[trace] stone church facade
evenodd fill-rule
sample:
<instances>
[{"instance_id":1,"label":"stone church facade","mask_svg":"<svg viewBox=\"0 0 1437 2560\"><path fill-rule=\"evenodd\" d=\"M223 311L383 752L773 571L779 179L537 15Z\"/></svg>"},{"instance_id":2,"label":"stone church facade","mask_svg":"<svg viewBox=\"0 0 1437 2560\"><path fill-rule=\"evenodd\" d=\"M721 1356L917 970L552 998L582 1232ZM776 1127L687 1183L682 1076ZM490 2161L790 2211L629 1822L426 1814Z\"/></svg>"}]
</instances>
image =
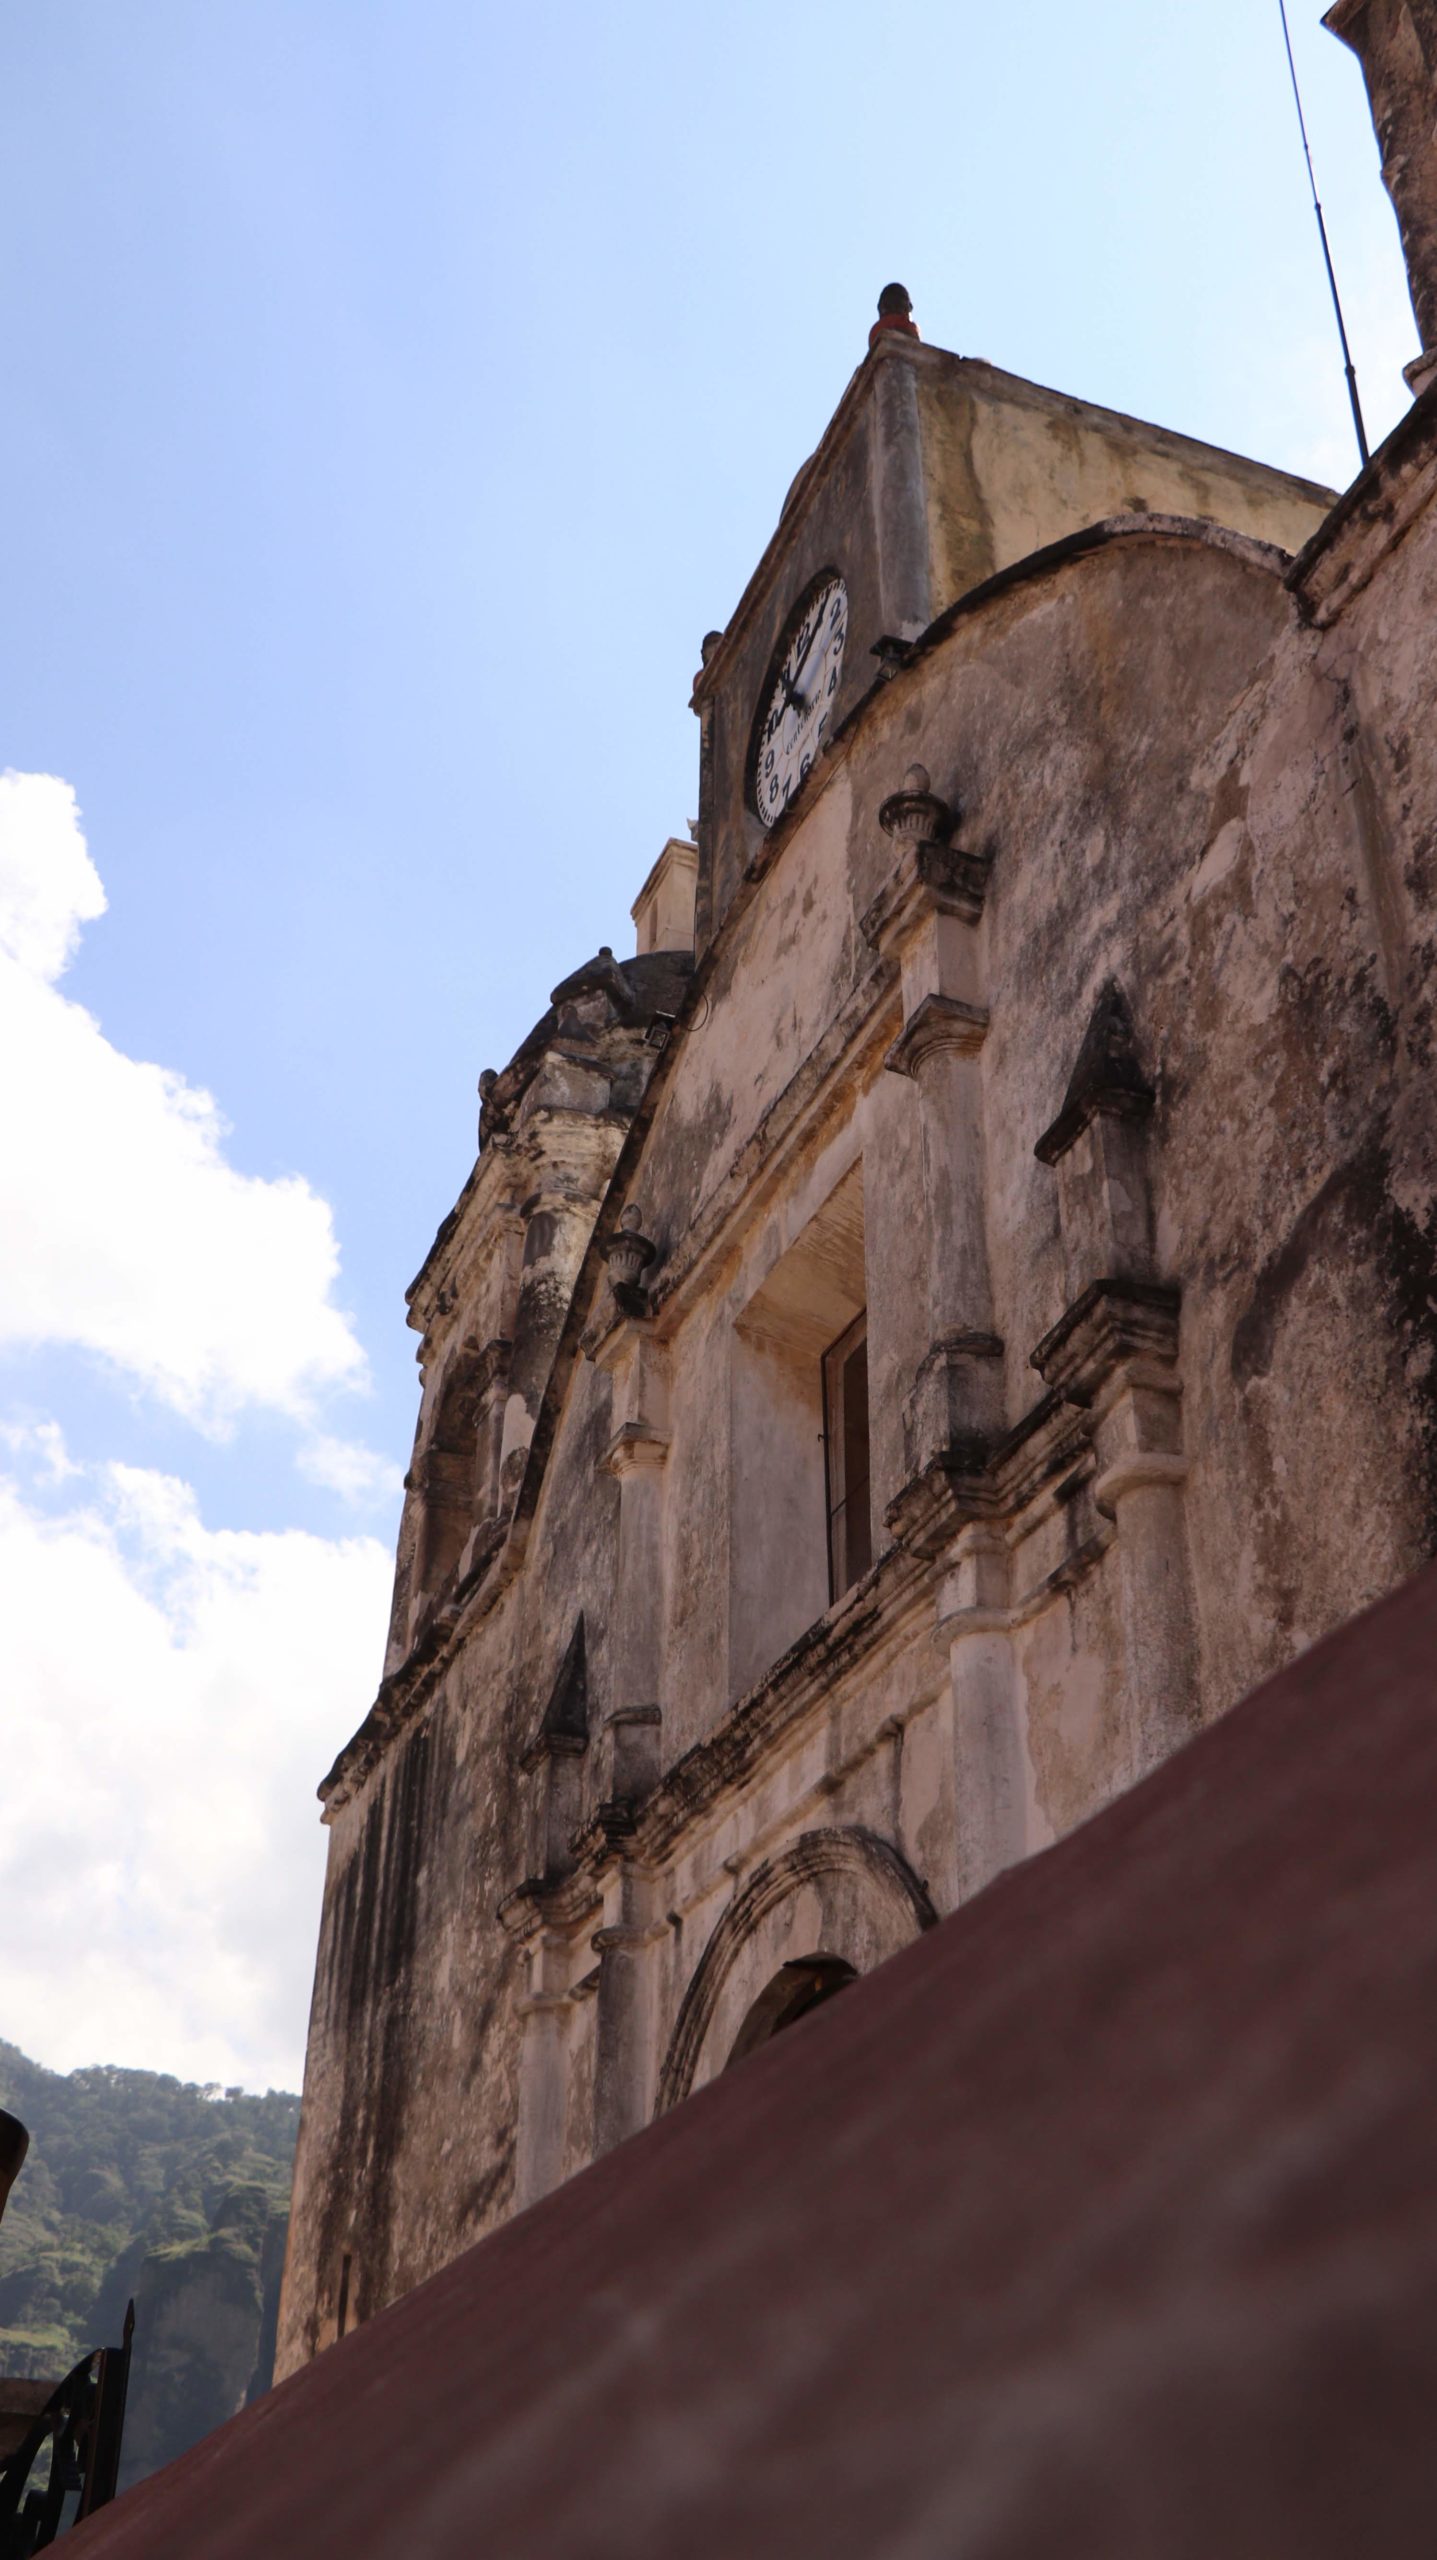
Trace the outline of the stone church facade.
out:
<instances>
[{"instance_id":1,"label":"stone church facade","mask_svg":"<svg viewBox=\"0 0 1437 2560\"><path fill-rule=\"evenodd\" d=\"M897 288L727 627L703 643L696 840L666 845L636 900L637 954L577 968L482 1102L480 1155L410 1294L424 1381L381 1690L323 1787L330 1844L278 2362L294 2366L1105 1803L1297 1651L1416 1569L1437 1547L1437 1125L1432 964L1437 934L1437 0L1339 0L1328 21L1362 55L1424 335L1413 409L1344 497L922 344Z\"/></svg>"}]
</instances>

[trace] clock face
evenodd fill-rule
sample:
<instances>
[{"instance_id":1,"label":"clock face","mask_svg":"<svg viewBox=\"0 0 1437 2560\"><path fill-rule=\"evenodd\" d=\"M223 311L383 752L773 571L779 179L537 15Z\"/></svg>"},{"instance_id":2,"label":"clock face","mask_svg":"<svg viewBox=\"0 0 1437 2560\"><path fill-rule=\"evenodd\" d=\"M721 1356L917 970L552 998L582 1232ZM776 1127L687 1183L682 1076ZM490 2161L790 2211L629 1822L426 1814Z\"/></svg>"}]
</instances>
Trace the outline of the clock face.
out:
<instances>
[{"instance_id":1,"label":"clock face","mask_svg":"<svg viewBox=\"0 0 1437 2560\"><path fill-rule=\"evenodd\" d=\"M754 806L764 825L771 828L784 813L818 755L830 724L839 689L848 617L846 586L839 576L829 572L809 590L783 642L770 692L759 708L752 753L752 793Z\"/></svg>"}]
</instances>

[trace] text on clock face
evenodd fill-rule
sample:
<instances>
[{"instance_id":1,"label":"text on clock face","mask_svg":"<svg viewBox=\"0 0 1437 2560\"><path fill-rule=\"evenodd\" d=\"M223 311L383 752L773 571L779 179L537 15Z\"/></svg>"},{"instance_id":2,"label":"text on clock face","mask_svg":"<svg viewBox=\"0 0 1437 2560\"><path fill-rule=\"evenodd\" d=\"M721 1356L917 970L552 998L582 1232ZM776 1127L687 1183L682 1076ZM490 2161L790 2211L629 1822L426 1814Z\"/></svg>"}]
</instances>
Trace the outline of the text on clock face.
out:
<instances>
[{"instance_id":1,"label":"text on clock face","mask_svg":"<svg viewBox=\"0 0 1437 2560\"><path fill-rule=\"evenodd\" d=\"M832 575L810 593L782 647L776 676L760 718L754 765L754 797L758 814L767 826L776 823L813 765L828 729L840 682L848 615L846 589L841 578Z\"/></svg>"}]
</instances>

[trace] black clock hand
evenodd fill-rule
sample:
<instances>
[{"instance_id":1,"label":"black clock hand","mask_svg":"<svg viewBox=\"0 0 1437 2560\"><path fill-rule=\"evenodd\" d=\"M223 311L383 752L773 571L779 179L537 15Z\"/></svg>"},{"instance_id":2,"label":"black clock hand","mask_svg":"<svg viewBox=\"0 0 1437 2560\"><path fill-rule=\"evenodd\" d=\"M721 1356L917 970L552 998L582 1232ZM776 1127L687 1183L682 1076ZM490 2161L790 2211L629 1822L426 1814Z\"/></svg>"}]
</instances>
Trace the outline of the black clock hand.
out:
<instances>
[{"instance_id":1,"label":"black clock hand","mask_svg":"<svg viewBox=\"0 0 1437 2560\"><path fill-rule=\"evenodd\" d=\"M810 643L799 672L799 681L806 677L816 651L820 651L823 635L821 627ZM798 696L800 707L807 709L809 703L809 697L805 692Z\"/></svg>"}]
</instances>

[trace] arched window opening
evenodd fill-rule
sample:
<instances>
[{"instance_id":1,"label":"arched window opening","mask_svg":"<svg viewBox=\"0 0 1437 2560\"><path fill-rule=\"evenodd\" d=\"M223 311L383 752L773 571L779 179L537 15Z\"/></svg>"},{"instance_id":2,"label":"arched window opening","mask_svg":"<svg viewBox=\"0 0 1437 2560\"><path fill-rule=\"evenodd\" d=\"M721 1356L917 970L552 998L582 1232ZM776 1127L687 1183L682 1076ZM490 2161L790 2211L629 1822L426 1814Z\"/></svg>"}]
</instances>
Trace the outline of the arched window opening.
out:
<instances>
[{"instance_id":1,"label":"arched window opening","mask_svg":"<svg viewBox=\"0 0 1437 2560\"><path fill-rule=\"evenodd\" d=\"M837 1994L858 1978L854 1967L841 1958L820 1954L785 1963L751 2006L739 2030L725 2068L729 2068Z\"/></svg>"}]
</instances>

